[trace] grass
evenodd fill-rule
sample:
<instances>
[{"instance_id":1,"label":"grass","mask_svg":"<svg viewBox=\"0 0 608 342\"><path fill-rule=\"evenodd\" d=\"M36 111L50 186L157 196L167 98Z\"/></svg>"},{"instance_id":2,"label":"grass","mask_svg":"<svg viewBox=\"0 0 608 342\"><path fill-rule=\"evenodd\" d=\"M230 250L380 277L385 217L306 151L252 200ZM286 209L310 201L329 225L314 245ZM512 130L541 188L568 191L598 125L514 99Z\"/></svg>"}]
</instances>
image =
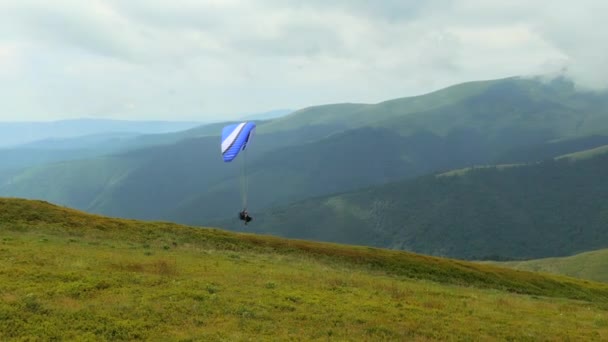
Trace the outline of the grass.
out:
<instances>
[{"instance_id":1,"label":"grass","mask_svg":"<svg viewBox=\"0 0 608 342\"><path fill-rule=\"evenodd\" d=\"M579 161L587 160L598 156L603 154L608 153L608 145L605 145L594 148L576 152L563 155L553 158L556 160L567 159L574 162ZM450 176L462 176L476 169L482 169L495 168L499 170L507 169L515 167L525 166L528 164L522 163L513 163L511 164L481 165L475 165L474 167L470 167L452 170L438 174L437 177Z\"/></svg>"},{"instance_id":2,"label":"grass","mask_svg":"<svg viewBox=\"0 0 608 342\"><path fill-rule=\"evenodd\" d=\"M283 239L174 225L169 223L111 219L53 206L43 202L0 198L0 340L207 340L414 340L604 340L608 338L608 286L592 282L538 274L387 250Z\"/></svg>"},{"instance_id":3,"label":"grass","mask_svg":"<svg viewBox=\"0 0 608 342\"><path fill-rule=\"evenodd\" d=\"M566 158L572 161L577 161L589 159L603 154L608 153L608 145L603 145L605 146L600 146L595 148L582 151L568 154L561 156L555 159L562 159Z\"/></svg>"},{"instance_id":4,"label":"grass","mask_svg":"<svg viewBox=\"0 0 608 342\"><path fill-rule=\"evenodd\" d=\"M608 282L608 249L603 249L592 251L566 257L547 258L523 261L500 262L494 264L498 265L521 270L559 274L580 278L603 282Z\"/></svg>"},{"instance_id":5,"label":"grass","mask_svg":"<svg viewBox=\"0 0 608 342\"><path fill-rule=\"evenodd\" d=\"M502 170L517 167L525 166L527 164L517 163L509 164L485 165L474 165L476 166L452 170L438 174L437 173L437 177L444 177L463 176L474 170L483 169L491 169L493 168L498 170Z\"/></svg>"}]
</instances>

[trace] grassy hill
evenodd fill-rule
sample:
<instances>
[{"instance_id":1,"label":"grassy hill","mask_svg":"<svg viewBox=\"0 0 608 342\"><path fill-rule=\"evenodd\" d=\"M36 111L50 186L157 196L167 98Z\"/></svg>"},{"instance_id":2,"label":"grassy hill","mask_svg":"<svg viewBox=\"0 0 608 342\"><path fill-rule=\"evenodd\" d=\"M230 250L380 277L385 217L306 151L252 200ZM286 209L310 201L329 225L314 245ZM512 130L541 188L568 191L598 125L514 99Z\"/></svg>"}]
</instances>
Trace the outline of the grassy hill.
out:
<instances>
[{"instance_id":1,"label":"grassy hill","mask_svg":"<svg viewBox=\"0 0 608 342\"><path fill-rule=\"evenodd\" d=\"M504 262L496 263L501 266L522 270L527 270L537 272L544 272L548 273L561 274L578 278L587 279L604 282L608 282L608 249L603 249L592 251L565 257L537 259L533 260Z\"/></svg>"},{"instance_id":2,"label":"grassy hill","mask_svg":"<svg viewBox=\"0 0 608 342\"><path fill-rule=\"evenodd\" d=\"M594 282L506 269L493 266L380 249L292 240L190 227L161 222L146 222L105 218L51 205L44 202L0 198L0 339L12 340L27 339L161 340L330 339L346 340L555 339L599 340L608 338L608 286Z\"/></svg>"},{"instance_id":3,"label":"grassy hill","mask_svg":"<svg viewBox=\"0 0 608 342\"><path fill-rule=\"evenodd\" d=\"M408 250L435 255L474 259L523 259L569 255L608 246L608 232L605 228L608 223L608 184L604 175L608 167L608 154L597 154L592 158L570 157L511 167L498 167L486 166L440 176L426 176L415 180L392 183L358 191L311 199L275 208L257 215L255 224L247 229L281 236L347 243L362 244ZM223 221L217 225L242 230L237 222Z\"/></svg>"}]
</instances>

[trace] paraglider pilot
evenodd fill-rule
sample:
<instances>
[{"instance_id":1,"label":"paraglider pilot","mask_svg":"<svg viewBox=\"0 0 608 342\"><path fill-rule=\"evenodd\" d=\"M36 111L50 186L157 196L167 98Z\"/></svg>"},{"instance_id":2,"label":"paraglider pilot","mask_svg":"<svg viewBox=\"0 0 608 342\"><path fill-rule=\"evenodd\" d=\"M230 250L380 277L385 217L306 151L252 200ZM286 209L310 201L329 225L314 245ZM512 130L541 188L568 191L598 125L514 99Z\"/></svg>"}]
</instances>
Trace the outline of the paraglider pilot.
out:
<instances>
[{"instance_id":1,"label":"paraglider pilot","mask_svg":"<svg viewBox=\"0 0 608 342\"><path fill-rule=\"evenodd\" d=\"M243 221L244 221L245 225L247 225L252 219L252 218L248 213L246 209L242 210L244 211L239 212L239 219Z\"/></svg>"}]
</instances>

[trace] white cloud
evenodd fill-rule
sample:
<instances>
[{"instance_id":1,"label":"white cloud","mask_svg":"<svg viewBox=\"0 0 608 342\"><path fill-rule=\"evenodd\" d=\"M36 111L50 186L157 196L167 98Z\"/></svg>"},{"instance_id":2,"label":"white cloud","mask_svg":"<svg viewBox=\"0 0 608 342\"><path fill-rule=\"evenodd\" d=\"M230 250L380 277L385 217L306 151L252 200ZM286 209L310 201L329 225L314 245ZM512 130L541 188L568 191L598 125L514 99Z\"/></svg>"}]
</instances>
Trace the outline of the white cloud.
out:
<instances>
[{"instance_id":1,"label":"white cloud","mask_svg":"<svg viewBox=\"0 0 608 342\"><path fill-rule=\"evenodd\" d=\"M391 98L422 93L463 81L539 73L567 67L567 72L583 87L608 87L607 49L608 31L605 27L608 10L603 0L561 1L488 1L484 0L384 1L371 2L360 0L319 1L157 0L106 0L72 1L0 0L0 91L11 96L0 104L0 120L41 119L92 116L125 118L206 119L278 108L294 108L332 102L376 102Z\"/></svg>"},{"instance_id":2,"label":"white cloud","mask_svg":"<svg viewBox=\"0 0 608 342\"><path fill-rule=\"evenodd\" d=\"M608 4L604 1L589 1L576 3L571 6L550 6L545 9L542 21L538 22L534 27L545 39L564 54L568 62L567 73L583 87L592 88L608 88L608 38Z\"/></svg>"},{"instance_id":3,"label":"white cloud","mask_svg":"<svg viewBox=\"0 0 608 342\"><path fill-rule=\"evenodd\" d=\"M18 60L17 47L11 44L4 44L0 46L0 74L7 74L11 72L16 72L18 67Z\"/></svg>"}]
</instances>

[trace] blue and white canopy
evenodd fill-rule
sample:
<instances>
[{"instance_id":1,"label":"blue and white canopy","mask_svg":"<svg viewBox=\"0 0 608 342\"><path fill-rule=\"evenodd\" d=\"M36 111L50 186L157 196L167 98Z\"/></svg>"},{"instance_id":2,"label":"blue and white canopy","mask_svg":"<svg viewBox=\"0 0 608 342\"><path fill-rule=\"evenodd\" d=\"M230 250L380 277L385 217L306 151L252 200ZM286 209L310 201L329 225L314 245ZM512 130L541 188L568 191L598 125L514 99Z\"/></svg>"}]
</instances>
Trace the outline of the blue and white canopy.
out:
<instances>
[{"instance_id":1,"label":"blue and white canopy","mask_svg":"<svg viewBox=\"0 0 608 342\"><path fill-rule=\"evenodd\" d=\"M240 151L245 149L249 141L255 130L256 125L252 122L241 122L243 123L229 125L223 128L222 132L221 149L224 162L230 162L237 156Z\"/></svg>"}]
</instances>

